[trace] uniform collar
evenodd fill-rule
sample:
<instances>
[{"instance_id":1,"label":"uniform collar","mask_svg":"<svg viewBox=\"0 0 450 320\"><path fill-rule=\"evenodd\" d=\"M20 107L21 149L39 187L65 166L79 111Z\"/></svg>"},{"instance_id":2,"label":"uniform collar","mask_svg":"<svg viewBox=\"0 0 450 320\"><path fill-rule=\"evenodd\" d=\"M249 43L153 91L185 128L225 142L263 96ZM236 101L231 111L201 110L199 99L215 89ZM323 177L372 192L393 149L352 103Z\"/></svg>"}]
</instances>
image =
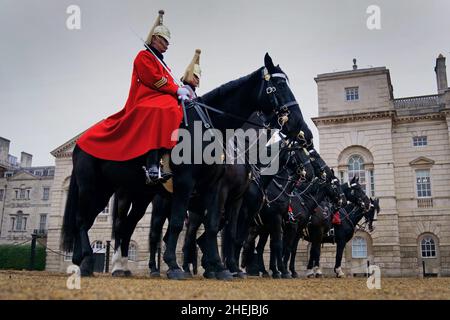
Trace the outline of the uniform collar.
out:
<instances>
[{"instance_id":1,"label":"uniform collar","mask_svg":"<svg viewBox=\"0 0 450 320\"><path fill-rule=\"evenodd\" d=\"M163 57L164 58L162 54L163 53L160 53L157 49L152 46L150 46L150 48L157 57L162 61L163 61ZM150 50L148 49L147 49L148 51Z\"/></svg>"}]
</instances>

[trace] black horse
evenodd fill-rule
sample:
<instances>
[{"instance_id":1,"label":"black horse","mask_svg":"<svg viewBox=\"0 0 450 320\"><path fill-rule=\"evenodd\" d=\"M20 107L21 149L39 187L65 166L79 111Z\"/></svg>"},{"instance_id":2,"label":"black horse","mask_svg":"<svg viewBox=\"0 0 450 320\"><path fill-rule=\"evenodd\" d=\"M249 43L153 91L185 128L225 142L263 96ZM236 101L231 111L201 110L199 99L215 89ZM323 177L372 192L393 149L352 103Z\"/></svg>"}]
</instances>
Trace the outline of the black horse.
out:
<instances>
[{"instance_id":1,"label":"black horse","mask_svg":"<svg viewBox=\"0 0 450 320\"><path fill-rule=\"evenodd\" d=\"M312 163L315 168L315 177L312 181L298 185L296 189L288 200L284 213L283 228L282 251L283 266L289 265L290 274L288 274L286 268L281 275L283 278L298 277L298 273L295 270L295 259L298 243L303 233L303 229L312 226L321 225L324 208L323 200L331 201L333 205L338 206L345 202L345 198L332 169L327 176L319 164L313 161ZM266 273L263 258L263 249L268 236L263 233L259 233L260 238L256 250L257 258L256 256L257 267L259 272ZM273 272L274 257L271 255L270 263L274 278L280 276ZM314 250L312 254L314 258L318 254ZM288 212L288 204L291 211Z\"/></svg>"},{"instance_id":2,"label":"black horse","mask_svg":"<svg viewBox=\"0 0 450 320\"><path fill-rule=\"evenodd\" d=\"M128 248L126 243L154 195L163 191L161 186L153 187L146 186L142 173L144 157L122 162L106 161L91 156L76 147L74 151L73 160L74 165L63 225L63 248L69 250L73 248L74 252L73 262L80 266L83 275L91 275L93 270L92 251L87 233L97 216L113 193L117 191L119 214L120 220L114 222L116 240L120 245L119 259L126 260ZM283 126L282 131L288 135L298 135L303 120L299 107L287 83L287 77L279 67L274 65L270 56L265 54L265 66L249 75L224 85L197 99L187 110L187 129L190 133L191 145L194 146L194 121L202 121L205 128L201 127L201 134L210 126L223 132L228 128L233 129L241 127L252 112L259 110ZM219 273L219 277L228 277L225 268L221 265L217 250L217 192L215 183L223 173L223 166L217 165L193 164L193 153L190 162L176 165L172 162L174 192L164 261L169 265L168 278L183 279L185 275L178 266L175 252L179 234L183 226L188 203L193 189L202 196L202 209L208 211L206 227L208 250L212 265L216 262L216 269ZM209 111L196 107L201 103L215 107L218 112ZM203 142L202 151L208 145Z\"/></svg>"},{"instance_id":3,"label":"black horse","mask_svg":"<svg viewBox=\"0 0 450 320\"><path fill-rule=\"evenodd\" d=\"M373 232L374 228L373 224L376 216L380 211L379 198L374 199L370 198L370 209L366 210L365 206L361 206L360 203L350 203L339 211L341 217L340 224L334 225L334 234L333 239L327 239L324 241L329 242L336 243L336 257L334 270L338 278L346 276L341 267L343 252L347 243L353 238L353 236L357 229L365 229L366 224L369 232ZM365 226L358 228L360 222L363 217L365 218Z\"/></svg>"}]
</instances>

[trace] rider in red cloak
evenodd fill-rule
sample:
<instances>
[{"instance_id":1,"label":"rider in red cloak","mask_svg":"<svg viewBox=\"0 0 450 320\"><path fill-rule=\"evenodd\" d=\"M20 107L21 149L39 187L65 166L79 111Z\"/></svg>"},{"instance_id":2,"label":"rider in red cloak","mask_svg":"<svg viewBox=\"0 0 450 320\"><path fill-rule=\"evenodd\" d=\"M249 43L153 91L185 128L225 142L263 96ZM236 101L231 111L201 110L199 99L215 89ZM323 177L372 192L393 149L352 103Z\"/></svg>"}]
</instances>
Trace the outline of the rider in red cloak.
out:
<instances>
[{"instance_id":1,"label":"rider in red cloak","mask_svg":"<svg viewBox=\"0 0 450 320\"><path fill-rule=\"evenodd\" d=\"M101 159L117 161L126 161L146 154L146 168L144 167L147 183L152 184L169 179L171 174L159 174L159 163L162 155L174 147L177 142L176 132L182 120L183 113L177 99L189 99L189 90L178 86L170 74L164 67L163 54L168 48L170 37L170 32L167 27L162 24L162 18L164 11L160 10L158 18L146 42L148 46L147 50L140 51L134 61L131 83L128 99L123 109L117 113L98 123L89 129L78 139L77 144L83 151Z\"/></svg>"}]
</instances>

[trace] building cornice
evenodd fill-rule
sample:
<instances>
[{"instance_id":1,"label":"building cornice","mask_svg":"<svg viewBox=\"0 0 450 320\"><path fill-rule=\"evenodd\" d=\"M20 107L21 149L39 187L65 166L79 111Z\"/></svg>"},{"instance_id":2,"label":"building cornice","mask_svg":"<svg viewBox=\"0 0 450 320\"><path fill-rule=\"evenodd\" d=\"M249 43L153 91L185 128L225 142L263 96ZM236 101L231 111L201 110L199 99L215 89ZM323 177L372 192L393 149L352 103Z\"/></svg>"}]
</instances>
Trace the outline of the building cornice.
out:
<instances>
[{"instance_id":1,"label":"building cornice","mask_svg":"<svg viewBox=\"0 0 450 320\"><path fill-rule=\"evenodd\" d=\"M58 147L49 153L52 155L56 158L65 158L70 157L72 156L72 152L78 139L84 132L83 132L68 141L62 145Z\"/></svg>"},{"instance_id":2,"label":"building cornice","mask_svg":"<svg viewBox=\"0 0 450 320\"><path fill-rule=\"evenodd\" d=\"M352 122L363 121L373 120L388 119L392 119L393 115L394 115L394 111L388 110L390 111L381 111L373 112L357 113L341 115L331 116L315 117L311 119L316 125L327 125L332 124Z\"/></svg>"},{"instance_id":3,"label":"building cornice","mask_svg":"<svg viewBox=\"0 0 450 320\"><path fill-rule=\"evenodd\" d=\"M440 111L426 114L406 115L399 116L395 110L380 111L348 114L342 115L329 116L315 117L311 119L316 125L326 125L342 123L348 123L361 121L365 121L385 119L391 119L395 124L414 122L424 120L446 120L447 117L450 116L450 109L445 109Z\"/></svg>"}]
</instances>

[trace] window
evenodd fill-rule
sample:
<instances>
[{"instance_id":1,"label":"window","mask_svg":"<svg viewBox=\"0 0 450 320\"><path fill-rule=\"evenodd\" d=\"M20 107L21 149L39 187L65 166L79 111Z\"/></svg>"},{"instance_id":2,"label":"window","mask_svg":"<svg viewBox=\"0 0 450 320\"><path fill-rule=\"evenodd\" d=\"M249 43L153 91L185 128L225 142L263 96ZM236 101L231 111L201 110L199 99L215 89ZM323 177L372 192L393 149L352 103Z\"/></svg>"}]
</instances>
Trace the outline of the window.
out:
<instances>
[{"instance_id":1,"label":"window","mask_svg":"<svg viewBox=\"0 0 450 320\"><path fill-rule=\"evenodd\" d=\"M429 236L427 236L421 240L421 248L422 258L431 258L436 257L436 247L435 242L433 238Z\"/></svg>"},{"instance_id":2,"label":"window","mask_svg":"<svg viewBox=\"0 0 450 320\"><path fill-rule=\"evenodd\" d=\"M4 177L7 178L14 176L13 175L13 173L11 172L5 172Z\"/></svg>"},{"instance_id":3,"label":"window","mask_svg":"<svg viewBox=\"0 0 450 320\"><path fill-rule=\"evenodd\" d=\"M345 89L346 93L346 100L348 101L352 101L359 100L359 88L357 87L353 87L351 88L347 88Z\"/></svg>"},{"instance_id":4,"label":"window","mask_svg":"<svg viewBox=\"0 0 450 320\"><path fill-rule=\"evenodd\" d=\"M64 254L64 261L70 261L72 260L73 252L71 251L65 251Z\"/></svg>"},{"instance_id":5,"label":"window","mask_svg":"<svg viewBox=\"0 0 450 320\"><path fill-rule=\"evenodd\" d=\"M30 191L28 188L26 191L27 197L25 198L29 200L30 198Z\"/></svg>"},{"instance_id":6,"label":"window","mask_svg":"<svg viewBox=\"0 0 450 320\"><path fill-rule=\"evenodd\" d=\"M43 171L43 176L48 176L48 171L49 170L45 169Z\"/></svg>"},{"instance_id":7,"label":"window","mask_svg":"<svg viewBox=\"0 0 450 320\"><path fill-rule=\"evenodd\" d=\"M16 220L16 224L15 231L25 231L26 229L27 222L27 218L22 215L17 215Z\"/></svg>"},{"instance_id":8,"label":"window","mask_svg":"<svg viewBox=\"0 0 450 320\"><path fill-rule=\"evenodd\" d=\"M20 191L16 190L15 191L15 199L19 199L19 193L18 192Z\"/></svg>"},{"instance_id":9,"label":"window","mask_svg":"<svg viewBox=\"0 0 450 320\"><path fill-rule=\"evenodd\" d=\"M47 228L47 214L42 214L40 215L39 230L41 231L45 231Z\"/></svg>"},{"instance_id":10,"label":"window","mask_svg":"<svg viewBox=\"0 0 450 320\"><path fill-rule=\"evenodd\" d=\"M349 181L355 177L359 178L359 182L363 190L366 192L366 173L364 169L364 161L362 157L358 155L352 155L349 160L348 163L348 181Z\"/></svg>"},{"instance_id":11,"label":"window","mask_svg":"<svg viewBox=\"0 0 450 320\"><path fill-rule=\"evenodd\" d=\"M413 137L413 146L426 146L427 144L427 136L417 136Z\"/></svg>"},{"instance_id":12,"label":"window","mask_svg":"<svg viewBox=\"0 0 450 320\"><path fill-rule=\"evenodd\" d=\"M133 261L137 261L137 247L135 243L131 242L130 241L128 255L128 260Z\"/></svg>"},{"instance_id":13,"label":"window","mask_svg":"<svg viewBox=\"0 0 450 320\"><path fill-rule=\"evenodd\" d=\"M44 187L43 190L43 200L49 200L50 188L48 187Z\"/></svg>"},{"instance_id":14,"label":"window","mask_svg":"<svg viewBox=\"0 0 450 320\"><path fill-rule=\"evenodd\" d=\"M417 170L416 173L417 198L427 198L431 197L431 184L430 171L428 170Z\"/></svg>"},{"instance_id":15,"label":"window","mask_svg":"<svg viewBox=\"0 0 450 320\"><path fill-rule=\"evenodd\" d=\"M95 254L96 253L104 253L105 251L105 247L103 246L103 242L101 241L96 241L92 244L92 248Z\"/></svg>"},{"instance_id":16,"label":"window","mask_svg":"<svg viewBox=\"0 0 450 320\"><path fill-rule=\"evenodd\" d=\"M367 244L366 240L362 237L355 237L352 241L352 258L367 258Z\"/></svg>"},{"instance_id":17,"label":"window","mask_svg":"<svg viewBox=\"0 0 450 320\"><path fill-rule=\"evenodd\" d=\"M11 231L13 231L15 226L15 219L16 221L15 217L11 217Z\"/></svg>"},{"instance_id":18,"label":"window","mask_svg":"<svg viewBox=\"0 0 450 320\"><path fill-rule=\"evenodd\" d=\"M4 195L4 189L0 189L0 201L3 201Z\"/></svg>"},{"instance_id":19,"label":"window","mask_svg":"<svg viewBox=\"0 0 450 320\"><path fill-rule=\"evenodd\" d=\"M41 170L37 170L33 173L37 176L42 176L42 171Z\"/></svg>"},{"instance_id":20,"label":"window","mask_svg":"<svg viewBox=\"0 0 450 320\"><path fill-rule=\"evenodd\" d=\"M25 199L25 189L20 189L20 194L19 198L21 199Z\"/></svg>"}]
</instances>

